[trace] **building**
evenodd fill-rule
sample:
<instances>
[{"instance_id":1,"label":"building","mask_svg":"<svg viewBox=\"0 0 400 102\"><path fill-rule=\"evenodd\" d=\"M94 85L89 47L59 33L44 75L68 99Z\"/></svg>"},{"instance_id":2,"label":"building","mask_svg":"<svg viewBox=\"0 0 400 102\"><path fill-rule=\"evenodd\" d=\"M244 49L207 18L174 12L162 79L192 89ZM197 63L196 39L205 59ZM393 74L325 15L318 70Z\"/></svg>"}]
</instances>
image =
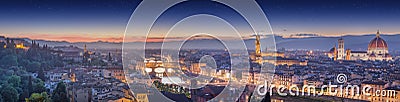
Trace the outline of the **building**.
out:
<instances>
[{"instance_id":1,"label":"building","mask_svg":"<svg viewBox=\"0 0 400 102\"><path fill-rule=\"evenodd\" d=\"M276 85L282 85L286 87L286 88L290 88L294 82L293 81L293 76L294 76L293 74L281 73L276 73L275 72L274 77L273 83Z\"/></svg>"},{"instance_id":2,"label":"building","mask_svg":"<svg viewBox=\"0 0 400 102\"><path fill-rule=\"evenodd\" d=\"M54 50L56 54L60 55L63 59L63 60L77 62L81 62L83 59L83 52L85 52L81 49L72 45L68 46L56 46L52 49Z\"/></svg>"},{"instance_id":3,"label":"building","mask_svg":"<svg viewBox=\"0 0 400 102\"><path fill-rule=\"evenodd\" d=\"M277 57L276 59L270 60L265 60L263 61L271 64L272 64L276 66L281 65L293 66L294 65L306 66L308 63L308 61L300 61L296 59L287 58Z\"/></svg>"},{"instance_id":4,"label":"building","mask_svg":"<svg viewBox=\"0 0 400 102\"><path fill-rule=\"evenodd\" d=\"M255 63L261 64L266 62L267 63L274 64L275 66L280 65L286 65L290 66L295 65L300 65L304 66L307 65L307 61L300 61L296 59L292 59L286 58L284 53L283 52L275 51L270 51L266 50L265 52L262 52L260 46L260 36L258 35L256 35L255 46L255 52L250 54L250 59Z\"/></svg>"},{"instance_id":5,"label":"building","mask_svg":"<svg viewBox=\"0 0 400 102\"><path fill-rule=\"evenodd\" d=\"M344 60L345 58L344 42L343 38L340 38L338 41L338 55L337 60Z\"/></svg>"},{"instance_id":6,"label":"building","mask_svg":"<svg viewBox=\"0 0 400 102\"><path fill-rule=\"evenodd\" d=\"M372 39L368 45L368 50L366 51L353 51L350 49L345 50L344 46L344 42L343 38L340 38L338 41L338 48L337 50L335 45L330 51L329 50L328 56L335 60L380 60L378 61L387 60L392 60L392 56L390 55L388 50L388 46L386 42L383 38L381 38L379 30L378 30L374 39Z\"/></svg>"},{"instance_id":7,"label":"building","mask_svg":"<svg viewBox=\"0 0 400 102\"><path fill-rule=\"evenodd\" d=\"M332 47L328 53L327 52L328 57L332 58L333 60L337 60L337 54L338 56L337 52L338 54L336 46L337 45L333 46L333 49Z\"/></svg>"},{"instance_id":8,"label":"building","mask_svg":"<svg viewBox=\"0 0 400 102\"><path fill-rule=\"evenodd\" d=\"M367 51L351 51L349 48L348 51L349 53L346 54L346 58L347 56L346 60L358 60L359 59L364 60L368 60L368 56Z\"/></svg>"},{"instance_id":9,"label":"building","mask_svg":"<svg viewBox=\"0 0 400 102\"><path fill-rule=\"evenodd\" d=\"M113 66L105 69L110 73L107 74L112 76L112 77L117 79L123 82L126 82L126 80L123 68L122 66Z\"/></svg>"},{"instance_id":10,"label":"building","mask_svg":"<svg viewBox=\"0 0 400 102\"><path fill-rule=\"evenodd\" d=\"M30 45L30 43L28 43L25 39L21 38L7 38L4 36L0 36L0 46L3 48L12 48L19 49L28 50L30 47L26 45Z\"/></svg>"},{"instance_id":11,"label":"building","mask_svg":"<svg viewBox=\"0 0 400 102\"><path fill-rule=\"evenodd\" d=\"M133 97L133 93L130 90L128 84L127 84L116 78L99 76L101 73L108 72L114 73L114 71L109 71L110 68L106 68L102 69L94 68L90 71L87 70L87 68L75 68L73 73L76 73L76 77L80 80L78 80L74 82L66 83L67 87L67 94L70 99L71 102L106 102L110 101L115 102L130 102L135 101Z\"/></svg>"},{"instance_id":12,"label":"building","mask_svg":"<svg viewBox=\"0 0 400 102\"><path fill-rule=\"evenodd\" d=\"M389 54L388 50L388 46L385 40L380 37L380 34L379 29L378 31L375 38L372 40L371 41L368 46L368 52L367 50L368 59L371 60L392 60L392 56Z\"/></svg>"},{"instance_id":13,"label":"building","mask_svg":"<svg viewBox=\"0 0 400 102\"><path fill-rule=\"evenodd\" d=\"M59 82L70 82L70 78L68 74L68 71L67 70L57 69L53 69L55 70L47 71L45 74L45 78L48 79L44 82L46 89L49 89L51 93L54 90Z\"/></svg>"},{"instance_id":14,"label":"building","mask_svg":"<svg viewBox=\"0 0 400 102\"><path fill-rule=\"evenodd\" d=\"M385 101L383 96L375 96L373 95L378 93L375 93L378 91L376 90L381 90L385 89L385 87L386 83L381 81L364 81L366 82L362 82L361 87L362 88L368 86L372 88L365 93L368 93L372 95L369 95L363 94L361 97L362 100L375 101L373 102L380 101Z\"/></svg>"},{"instance_id":15,"label":"building","mask_svg":"<svg viewBox=\"0 0 400 102\"><path fill-rule=\"evenodd\" d=\"M83 62L86 63L91 61L92 59L91 60L91 55L95 55L93 54L95 53L88 50L87 49L86 43L84 46L83 53Z\"/></svg>"},{"instance_id":16,"label":"building","mask_svg":"<svg viewBox=\"0 0 400 102\"><path fill-rule=\"evenodd\" d=\"M107 66L109 67L101 68L94 68L90 70L90 73L93 75L98 77L113 78L120 80L122 82L126 82L126 80L123 68L122 66Z\"/></svg>"}]
</instances>

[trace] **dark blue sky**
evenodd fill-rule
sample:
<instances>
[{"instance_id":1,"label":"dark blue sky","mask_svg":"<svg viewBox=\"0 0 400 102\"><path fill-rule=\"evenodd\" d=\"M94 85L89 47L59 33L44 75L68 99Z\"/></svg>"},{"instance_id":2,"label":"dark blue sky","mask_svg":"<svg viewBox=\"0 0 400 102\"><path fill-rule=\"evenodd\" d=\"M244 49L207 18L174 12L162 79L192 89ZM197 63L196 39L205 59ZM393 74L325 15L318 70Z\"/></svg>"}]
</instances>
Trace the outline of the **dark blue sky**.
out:
<instances>
[{"instance_id":1,"label":"dark blue sky","mask_svg":"<svg viewBox=\"0 0 400 102\"><path fill-rule=\"evenodd\" d=\"M397 30L400 26L400 7L398 6L400 3L398 0L259 0L259 2L262 6L266 12L272 25L276 29L272 29L276 32L283 32L284 28L289 32L293 33L300 32L313 32L323 34L338 34L355 33L353 34L362 33L373 33L378 29L382 29L383 32L390 33L396 33L400 32Z\"/></svg>"},{"instance_id":2,"label":"dark blue sky","mask_svg":"<svg viewBox=\"0 0 400 102\"><path fill-rule=\"evenodd\" d=\"M141 2L136 0L0 0L0 34L8 36L39 38L57 40L67 40L73 38L82 39L97 36L92 40L120 39L122 36L127 22L134 9ZM267 16L275 33L285 35L285 34L306 33L315 33L323 35L360 34L374 33L378 28L384 33L399 33L400 23L400 1L396 0L256 0L263 9ZM195 12L214 11L217 9L208 8L195 10ZM164 20L168 23L168 19L174 19L173 15ZM170 11L184 14L184 12L178 10L174 11ZM196 3L192 3L195 9ZM232 15L231 13L220 15ZM217 8L223 7L213 5ZM223 11L215 11L218 12L225 12Z\"/></svg>"}]
</instances>

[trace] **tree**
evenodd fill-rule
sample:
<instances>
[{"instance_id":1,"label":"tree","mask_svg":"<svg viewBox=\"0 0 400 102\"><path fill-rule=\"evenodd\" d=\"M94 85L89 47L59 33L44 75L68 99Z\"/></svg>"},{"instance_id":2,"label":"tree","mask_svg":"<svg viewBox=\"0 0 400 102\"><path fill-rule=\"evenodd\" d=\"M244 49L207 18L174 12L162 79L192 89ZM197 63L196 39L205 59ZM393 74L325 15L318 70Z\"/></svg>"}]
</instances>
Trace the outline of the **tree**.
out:
<instances>
[{"instance_id":1,"label":"tree","mask_svg":"<svg viewBox=\"0 0 400 102\"><path fill-rule=\"evenodd\" d=\"M44 69L42 67L38 72L38 76L37 77L43 81L46 81L45 72L44 74Z\"/></svg>"},{"instance_id":2,"label":"tree","mask_svg":"<svg viewBox=\"0 0 400 102\"><path fill-rule=\"evenodd\" d=\"M41 49L33 47L27 51L16 49L10 48L13 46L5 48L0 48L0 102L9 102L24 101L30 97L32 93L36 93L40 94L46 91L43 81L37 78L31 78L30 73L37 72L39 78L45 79L44 75L44 71L48 70L56 66L63 67L63 62L61 57L56 55L51 54L48 49ZM66 96L65 85L64 86L64 91L58 94L60 97L64 95Z\"/></svg>"},{"instance_id":3,"label":"tree","mask_svg":"<svg viewBox=\"0 0 400 102\"><path fill-rule=\"evenodd\" d=\"M15 88L20 86L21 82L21 80L20 76L14 75L13 75L8 78L8 82L11 86Z\"/></svg>"},{"instance_id":4,"label":"tree","mask_svg":"<svg viewBox=\"0 0 400 102\"><path fill-rule=\"evenodd\" d=\"M0 42L0 49L3 50L5 45L7 45L3 42Z\"/></svg>"},{"instance_id":5,"label":"tree","mask_svg":"<svg viewBox=\"0 0 400 102\"><path fill-rule=\"evenodd\" d=\"M41 79L35 78L34 80L33 78L34 85L33 83L33 87L32 90L33 88L32 92L35 93L45 92L46 90L45 85L44 87L44 83Z\"/></svg>"},{"instance_id":6,"label":"tree","mask_svg":"<svg viewBox=\"0 0 400 102\"><path fill-rule=\"evenodd\" d=\"M12 55L7 55L3 57L0 61L2 65L9 66L17 66L18 64L17 57L11 54Z\"/></svg>"},{"instance_id":7,"label":"tree","mask_svg":"<svg viewBox=\"0 0 400 102\"><path fill-rule=\"evenodd\" d=\"M66 86L63 82L59 82L57 85L56 89L53 91L52 98L53 100L51 101L56 102L69 102L69 100L67 96L66 87Z\"/></svg>"},{"instance_id":8,"label":"tree","mask_svg":"<svg viewBox=\"0 0 400 102\"><path fill-rule=\"evenodd\" d=\"M33 93L29 98L25 99L26 101L27 102L49 102L52 100L48 97L50 96L45 92L41 92L43 93Z\"/></svg>"},{"instance_id":9,"label":"tree","mask_svg":"<svg viewBox=\"0 0 400 102\"><path fill-rule=\"evenodd\" d=\"M3 98L0 94L0 102L4 102Z\"/></svg>"},{"instance_id":10,"label":"tree","mask_svg":"<svg viewBox=\"0 0 400 102\"><path fill-rule=\"evenodd\" d=\"M26 65L27 71L33 72L41 70L41 64L38 62L30 62L32 63L28 63L27 67Z\"/></svg>"},{"instance_id":11,"label":"tree","mask_svg":"<svg viewBox=\"0 0 400 102\"><path fill-rule=\"evenodd\" d=\"M5 102L17 102L19 98L19 96L18 91L14 88L8 85L4 85L6 86L2 86L4 87L2 88L0 93L2 97Z\"/></svg>"}]
</instances>

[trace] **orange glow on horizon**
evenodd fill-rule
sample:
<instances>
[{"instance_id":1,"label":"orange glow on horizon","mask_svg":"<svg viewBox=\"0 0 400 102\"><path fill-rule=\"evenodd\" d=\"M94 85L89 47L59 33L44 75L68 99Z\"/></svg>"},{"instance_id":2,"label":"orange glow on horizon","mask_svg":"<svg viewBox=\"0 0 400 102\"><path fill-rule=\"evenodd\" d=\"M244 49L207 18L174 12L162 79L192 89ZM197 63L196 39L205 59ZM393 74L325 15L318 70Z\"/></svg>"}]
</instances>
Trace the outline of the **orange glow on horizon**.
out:
<instances>
[{"instance_id":1,"label":"orange glow on horizon","mask_svg":"<svg viewBox=\"0 0 400 102\"><path fill-rule=\"evenodd\" d=\"M59 41L76 42L95 42L99 41L110 42L121 42L123 41L123 37L121 36L91 36L75 34L69 34L71 35L63 34L58 35L50 34L0 34L6 37L17 38L28 38L34 40L42 40L55 41Z\"/></svg>"}]
</instances>

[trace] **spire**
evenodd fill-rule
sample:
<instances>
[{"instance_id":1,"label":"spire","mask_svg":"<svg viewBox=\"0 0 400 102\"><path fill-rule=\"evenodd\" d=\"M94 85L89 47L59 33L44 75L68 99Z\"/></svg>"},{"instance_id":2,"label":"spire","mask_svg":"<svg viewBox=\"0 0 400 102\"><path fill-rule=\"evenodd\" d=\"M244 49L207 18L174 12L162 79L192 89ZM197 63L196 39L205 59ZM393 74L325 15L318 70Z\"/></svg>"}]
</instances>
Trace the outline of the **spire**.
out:
<instances>
[{"instance_id":1,"label":"spire","mask_svg":"<svg viewBox=\"0 0 400 102\"><path fill-rule=\"evenodd\" d=\"M86 54L87 50L87 47L85 43L84 47L84 51Z\"/></svg>"},{"instance_id":2,"label":"spire","mask_svg":"<svg viewBox=\"0 0 400 102\"><path fill-rule=\"evenodd\" d=\"M112 61L111 53L109 51L108 56L108 61Z\"/></svg>"},{"instance_id":3,"label":"spire","mask_svg":"<svg viewBox=\"0 0 400 102\"><path fill-rule=\"evenodd\" d=\"M376 35L376 37L380 37L380 32L378 28Z\"/></svg>"},{"instance_id":4,"label":"spire","mask_svg":"<svg viewBox=\"0 0 400 102\"><path fill-rule=\"evenodd\" d=\"M256 55L261 55L260 41L260 35L257 35L256 33L256 38L255 42L256 50L255 48L256 51Z\"/></svg>"}]
</instances>

